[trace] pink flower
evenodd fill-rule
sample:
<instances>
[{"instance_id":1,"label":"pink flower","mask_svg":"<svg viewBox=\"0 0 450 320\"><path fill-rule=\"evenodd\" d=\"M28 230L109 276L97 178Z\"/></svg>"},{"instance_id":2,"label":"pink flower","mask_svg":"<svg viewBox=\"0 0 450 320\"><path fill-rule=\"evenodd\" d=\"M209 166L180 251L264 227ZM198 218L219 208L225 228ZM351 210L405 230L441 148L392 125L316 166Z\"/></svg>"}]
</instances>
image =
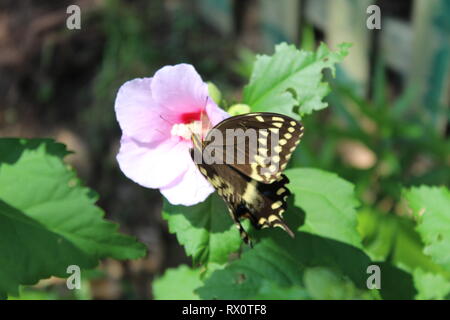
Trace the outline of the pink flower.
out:
<instances>
[{"instance_id":1,"label":"pink flower","mask_svg":"<svg viewBox=\"0 0 450 320\"><path fill-rule=\"evenodd\" d=\"M173 204L191 205L204 201L208 195L214 191L212 187L201 174L192 160L189 151L192 146L190 135L193 129L198 127L205 116L210 128L229 116L226 112L219 108L208 95L207 85L203 81L192 65L180 64L173 66L166 66L157 71L152 78L135 79L127 82L119 89L115 103L116 116L122 130L121 144L117 159L122 172L133 181L145 187L158 189Z\"/></svg>"}]
</instances>

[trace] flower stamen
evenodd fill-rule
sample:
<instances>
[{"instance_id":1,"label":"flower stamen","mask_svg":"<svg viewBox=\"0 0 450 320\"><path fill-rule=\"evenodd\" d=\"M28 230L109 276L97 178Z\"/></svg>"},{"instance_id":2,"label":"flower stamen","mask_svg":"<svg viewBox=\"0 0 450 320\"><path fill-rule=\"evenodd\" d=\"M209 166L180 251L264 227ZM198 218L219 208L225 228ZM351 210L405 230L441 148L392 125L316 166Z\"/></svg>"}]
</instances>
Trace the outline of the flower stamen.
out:
<instances>
[{"instance_id":1,"label":"flower stamen","mask_svg":"<svg viewBox=\"0 0 450 320\"><path fill-rule=\"evenodd\" d=\"M173 136L178 136L190 141L191 139L192 134L201 134L202 130L202 125L201 121L194 121L192 122L187 124L181 123L172 125L171 134Z\"/></svg>"}]
</instances>

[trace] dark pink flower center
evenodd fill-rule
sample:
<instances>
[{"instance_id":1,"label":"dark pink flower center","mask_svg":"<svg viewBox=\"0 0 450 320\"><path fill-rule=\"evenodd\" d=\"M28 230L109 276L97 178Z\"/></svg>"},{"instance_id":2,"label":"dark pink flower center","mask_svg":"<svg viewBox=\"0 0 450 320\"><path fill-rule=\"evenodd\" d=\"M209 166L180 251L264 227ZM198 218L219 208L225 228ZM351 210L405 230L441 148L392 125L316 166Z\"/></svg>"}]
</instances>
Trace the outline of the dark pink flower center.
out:
<instances>
[{"instance_id":1,"label":"dark pink flower center","mask_svg":"<svg viewBox=\"0 0 450 320\"><path fill-rule=\"evenodd\" d=\"M180 121L184 124L189 124L195 121L199 121L201 118L201 110L200 110L197 112L185 113L181 114Z\"/></svg>"},{"instance_id":2,"label":"dark pink flower center","mask_svg":"<svg viewBox=\"0 0 450 320\"><path fill-rule=\"evenodd\" d=\"M203 137L210 128L210 124L209 119L204 109L199 109L199 111L180 114L178 122L173 125L171 129L171 135L180 137L184 140L191 141L192 134L199 134Z\"/></svg>"}]
</instances>

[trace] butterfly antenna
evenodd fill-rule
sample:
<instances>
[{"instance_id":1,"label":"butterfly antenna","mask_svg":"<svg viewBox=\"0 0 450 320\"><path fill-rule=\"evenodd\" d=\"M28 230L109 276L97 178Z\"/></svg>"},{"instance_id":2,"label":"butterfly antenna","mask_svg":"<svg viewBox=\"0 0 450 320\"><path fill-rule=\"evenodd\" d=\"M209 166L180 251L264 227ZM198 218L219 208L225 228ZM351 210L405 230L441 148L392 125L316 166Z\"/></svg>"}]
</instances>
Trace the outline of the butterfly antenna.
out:
<instances>
[{"instance_id":1,"label":"butterfly antenna","mask_svg":"<svg viewBox=\"0 0 450 320\"><path fill-rule=\"evenodd\" d=\"M160 131L159 129L155 129L155 130L164 135L164 132Z\"/></svg>"},{"instance_id":2,"label":"butterfly antenna","mask_svg":"<svg viewBox=\"0 0 450 320\"><path fill-rule=\"evenodd\" d=\"M166 119L161 115L159 115L160 118L168 123L172 125L173 125L175 124Z\"/></svg>"},{"instance_id":3,"label":"butterfly antenna","mask_svg":"<svg viewBox=\"0 0 450 320\"><path fill-rule=\"evenodd\" d=\"M204 108L202 109L201 114L200 120L201 122L201 132L203 133L204 128L203 127L204 123L203 119L204 121L204 113L206 112L206 108L208 104L208 102L209 96L206 96Z\"/></svg>"}]
</instances>

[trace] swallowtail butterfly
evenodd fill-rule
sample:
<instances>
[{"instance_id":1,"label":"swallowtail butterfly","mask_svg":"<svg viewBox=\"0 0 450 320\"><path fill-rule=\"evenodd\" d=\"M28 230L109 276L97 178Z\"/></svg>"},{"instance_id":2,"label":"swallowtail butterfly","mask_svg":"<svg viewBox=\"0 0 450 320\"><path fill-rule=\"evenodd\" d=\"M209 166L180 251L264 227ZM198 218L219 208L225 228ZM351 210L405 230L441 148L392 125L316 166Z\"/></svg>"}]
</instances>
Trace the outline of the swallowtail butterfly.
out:
<instances>
[{"instance_id":1,"label":"swallowtail butterfly","mask_svg":"<svg viewBox=\"0 0 450 320\"><path fill-rule=\"evenodd\" d=\"M192 134L193 148L191 152L191 156L202 174L213 186L226 203L231 216L238 228L243 241L251 246L249 236L240 223L240 219L247 217L257 229L278 226L285 230L290 236L295 237L293 233L282 219L282 215L287 208L287 199L290 193L286 185L290 181L282 172L285 168L303 133L303 127L301 123L287 116L279 114L266 112L262 113L252 113L230 117L224 120L208 131L204 138L197 134ZM250 141L252 135L241 136L249 132L257 132L256 141ZM230 141L227 135L234 132L236 136ZM216 134L221 134L223 138L219 142ZM206 159L206 150L210 150L210 157ZM211 163L211 155L216 161ZM230 151L233 155L229 156Z\"/></svg>"}]
</instances>

